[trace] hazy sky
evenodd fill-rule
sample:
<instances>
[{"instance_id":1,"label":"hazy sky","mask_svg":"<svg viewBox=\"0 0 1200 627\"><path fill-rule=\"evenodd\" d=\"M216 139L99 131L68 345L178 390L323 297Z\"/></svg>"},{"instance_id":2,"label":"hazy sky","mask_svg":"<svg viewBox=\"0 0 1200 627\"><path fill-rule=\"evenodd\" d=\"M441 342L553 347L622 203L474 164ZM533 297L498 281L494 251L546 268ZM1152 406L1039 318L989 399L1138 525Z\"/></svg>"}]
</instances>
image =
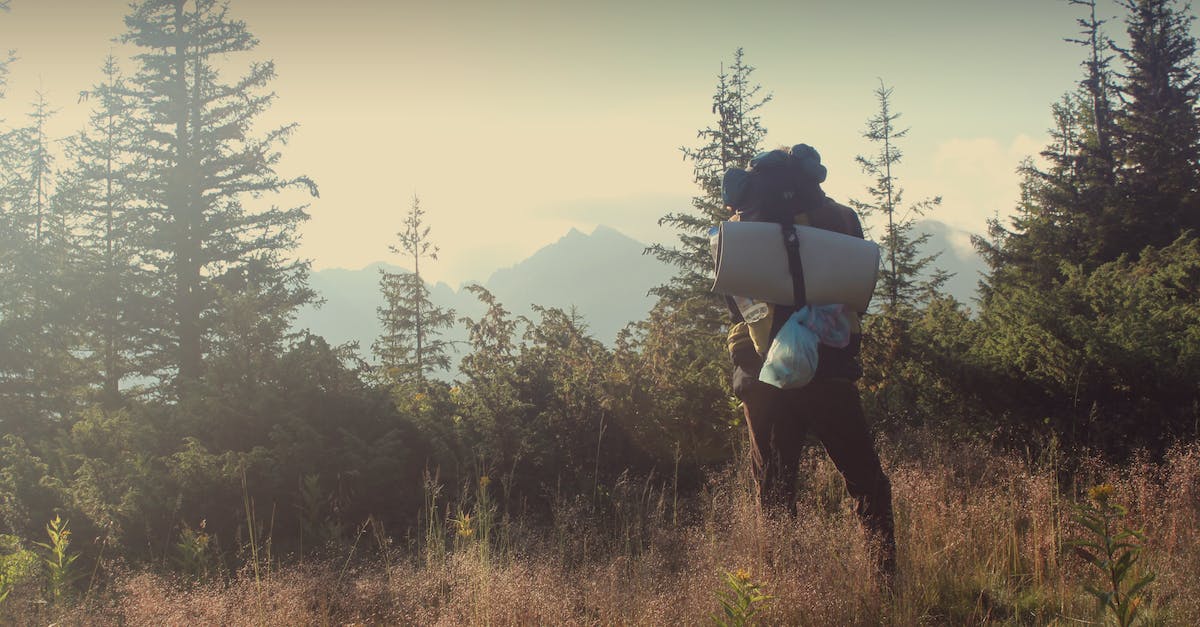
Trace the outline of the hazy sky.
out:
<instances>
[{"instance_id":1,"label":"hazy sky","mask_svg":"<svg viewBox=\"0 0 1200 627\"><path fill-rule=\"evenodd\" d=\"M262 42L255 51L228 59L233 69L267 58L276 61L278 101L263 124L300 122L300 130L284 153L281 174L310 174L320 185L299 253L318 267L358 267L390 257L387 249L414 194L419 194L441 256L424 268L432 280L481 280L560 237L572 226L588 231L601 222L647 242L674 238L654 223L666 212L684 209L695 189L678 147L695 143L697 130L711 123L710 105L716 74L741 45L758 81L775 99L762 110L768 146L806 142L818 148L830 172L825 191L839 200L864 197L865 182L853 159L873 149L860 135L876 107L873 92L881 78L894 88L893 106L910 132L898 174L910 200L941 194L943 207L931 216L965 231L982 232L985 218L1010 212L1017 195L1015 166L1044 145L1050 105L1079 80L1084 50L1062 40L1076 32L1081 11L1062 0L676 2L495 0L470 2L231 0L231 10ZM60 137L80 127L88 106L76 97L98 80L100 63L109 50L128 61L128 51L111 40L123 31L127 2L104 0L11 0L11 12L0 15L0 46L18 51L0 116L8 126L20 123L39 89L59 111L54 130ZM1120 40L1124 26L1111 3L1101 4L1111 34Z\"/></svg>"}]
</instances>

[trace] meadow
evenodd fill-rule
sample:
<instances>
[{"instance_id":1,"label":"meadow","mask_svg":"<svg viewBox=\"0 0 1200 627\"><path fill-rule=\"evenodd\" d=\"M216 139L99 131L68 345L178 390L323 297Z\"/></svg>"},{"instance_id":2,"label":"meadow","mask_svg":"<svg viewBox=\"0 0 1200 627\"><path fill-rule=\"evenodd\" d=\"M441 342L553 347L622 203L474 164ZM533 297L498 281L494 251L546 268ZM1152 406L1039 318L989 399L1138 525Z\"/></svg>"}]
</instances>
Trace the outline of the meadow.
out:
<instances>
[{"instance_id":1,"label":"meadow","mask_svg":"<svg viewBox=\"0 0 1200 627\"><path fill-rule=\"evenodd\" d=\"M1113 612L1103 613L1086 587L1106 588L1105 575L1083 559L1073 543L1091 535L1075 518L1090 486L1111 486L1106 498L1128 508L1120 527L1144 531L1141 554L1125 581L1152 573L1155 577L1137 596L1137 625L1195 625L1200 618L1200 444L1176 447L1158 464L1142 458L1120 467L1090 457L1067 462L1052 452L1032 457L996 452L981 444L883 446L893 486L899 548L899 573L891 594L878 584L866 542L836 470L818 447L805 459L798 517L764 515L756 506L746 463L732 463L712 475L699 493L676 499L669 477L623 477L591 498L577 497L557 503L549 520L532 520L508 513L514 504L502 502L503 481L481 476L469 500L453 506L439 502L435 485L426 485L427 506L410 536L398 539L369 519L342 543L326 547L317 558L271 555L269 535L243 554L251 557L234 571L201 561L169 569L114 564L106 580L70 602L48 602L39 585L19 586L0 607L0 621L10 624L105 625L613 625L718 624L855 625L1061 625L1112 624ZM736 609L732 620L722 607L723 600Z\"/></svg>"}]
</instances>

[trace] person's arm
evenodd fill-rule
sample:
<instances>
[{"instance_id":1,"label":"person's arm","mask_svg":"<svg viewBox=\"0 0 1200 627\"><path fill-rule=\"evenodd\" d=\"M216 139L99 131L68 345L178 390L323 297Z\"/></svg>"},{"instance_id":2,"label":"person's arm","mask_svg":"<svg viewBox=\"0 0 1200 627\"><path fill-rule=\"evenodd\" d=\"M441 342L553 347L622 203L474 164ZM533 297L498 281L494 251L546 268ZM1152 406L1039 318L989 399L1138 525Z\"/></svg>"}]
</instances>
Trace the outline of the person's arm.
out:
<instances>
[{"instance_id":1,"label":"person's arm","mask_svg":"<svg viewBox=\"0 0 1200 627\"><path fill-rule=\"evenodd\" d=\"M748 325L744 322L737 322L731 327L727 337L727 345L734 367L731 384L734 394L739 398L745 401L746 395L757 381L763 364L763 360L756 350L750 334Z\"/></svg>"}]
</instances>

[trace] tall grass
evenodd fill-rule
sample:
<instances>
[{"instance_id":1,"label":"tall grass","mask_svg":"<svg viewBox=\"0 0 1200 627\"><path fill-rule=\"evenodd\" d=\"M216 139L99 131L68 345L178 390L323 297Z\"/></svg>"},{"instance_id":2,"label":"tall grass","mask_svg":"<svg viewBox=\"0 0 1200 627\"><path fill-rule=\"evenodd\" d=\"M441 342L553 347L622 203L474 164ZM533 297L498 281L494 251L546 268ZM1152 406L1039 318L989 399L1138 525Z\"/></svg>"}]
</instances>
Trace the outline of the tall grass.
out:
<instances>
[{"instance_id":1,"label":"tall grass","mask_svg":"<svg viewBox=\"0 0 1200 627\"><path fill-rule=\"evenodd\" d=\"M1125 504L1127 524L1145 531L1138 567L1159 577L1143 590L1142 624L1200 625L1200 475L1200 443L1174 449L1161 465L1143 459L1121 468L1085 459L1065 486L1055 456L1032 460L962 444L929 448L917 455L884 448L885 463L892 479L897 523L899 574L890 595L872 579L874 560L833 465L818 450L804 460L797 518L764 517L755 506L744 464L733 464L713 476L699 493L679 497L677 525L673 479L625 477L591 495L561 499L549 527L495 515L495 495L482 480L473 497L448 516L431 480L417 541L407 548L390 550L382 530L373 530L377 542L360 545L355 556L305 561L255 573L247 568L225 580L188 584L148 570L123 574L102 594L58 619L65 623L143 625L224 624L336 624L509 625L710 624L730 598L729 572L751 574L757 595L771 600L753 604L753 619L761 624L816 625L1057 625L1101 624L1103 617L1085 588L1093 583L1094 569L1074 552L1071 543L1088 532L1071 518L1087 487L1103 483L1113 486L1110 500ZM0 622L49 622L34 606L9 599L0 609ZM472 531L447 543L445 538L459 529Z\"/></svg>"}]
</instances>

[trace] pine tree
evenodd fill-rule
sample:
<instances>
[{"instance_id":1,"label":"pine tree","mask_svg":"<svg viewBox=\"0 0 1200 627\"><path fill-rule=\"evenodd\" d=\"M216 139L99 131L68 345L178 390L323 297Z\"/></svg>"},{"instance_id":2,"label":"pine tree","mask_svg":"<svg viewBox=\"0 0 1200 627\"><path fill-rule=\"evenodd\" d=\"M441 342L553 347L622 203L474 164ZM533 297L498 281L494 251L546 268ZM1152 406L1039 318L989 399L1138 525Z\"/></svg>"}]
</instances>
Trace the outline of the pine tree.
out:
<instances>
[{"instance_id":1,"label":"pine tree","mask_svg":"<svg viewBox=\"0 0 1200 627\"><path fill-rule=\"evenodd\" d=\"M1070 4L1085 7L1088 11L1087 17L1077 19L1081 38L1067 38L1069 42L1078 44L1086 48L1088 57L1081 63L1086 69L1085 77L1080 81L1080 87L1088 105L1084 109L1090 118L1084 126L1090 136L1082 144L1081 156L1084 161L1079 168L1085 180L1093 188L1111 187L1115 181L1116 128L1114 122L1114 93L1113 74L1110 66L1112 41L1103 31L1104 20L1096 18L1096 0L1069 0Z\"/></svg>"},{"instance_id":2,"label":"pine tree","mask_svg":"<svg viewBox=\"0 0 1200 627\"><path fill-rule=\"evenodd\" d=\"M378 357L386 380L394 384L413 384L422 389L432 374L449 368L451 343L441 338L442 332L454 324L454 312L434 305L421 273L421 259L436 260L438 249L429 239L430 227L424 224L419 198L414 196L410 209L404 220L403 229L396 234L400 245L389 245L390 252L406 256L412 263L413 271L393 273L381 269L380 287L386 303L378 311L383 332L372 348Z\"/></svg>"},{"instance_id":3,"label":"pine tree","mask_svg":"<svg viewBox=\"0 0 1200 627\"><path fill-rule=\"evenodd\" d=\"M133 184L143 163L132 158L137 141L126 86L115 58L110 55L102 65L103 81L85 94L95 104L86 129L67 142L67 155L73 164L59 193L79 216L79 263L74 264L72 282L82 288L77 308L82 318L83 347L91 355L102 405L110 409L121 405L121 382L130 375L150 375L155 367L145 359L150 346L143 332L144 295L154 291L154 278L140 267L136 246L139 242Z\"/></svg>"},{"instance_id":4,"label":"pine tree","mask_svg":"<svg viewBox=\"0 0 1200 627\"><path fill-rule=\"evenodd\" d=\"M678 268L678 272L671 282L652 291L663 305L676 309L693 309L697 329L714 330L723 320L723 307L719 298L710 291L713 265L708 230L730 216L721 194L721 182L726 169L745 167L758 151L766 133L757 111L771 99L771 95L761 95L762 87L752 82L754 67L745 63L743 50L738 47L728 71L723 66L717 77L717 87L712 99L712 112L717 118L715 126L709 126L697 132L701 144L696 148L681 147L684 159L692 162L694 179L701 192L693 198L691 213L671 213L660 219L658 224L672 227L679 231L679 245L674 248L657 243L646 250L660 260Z\"/></svg>"},{"instance_id":5,"label":"pine tree","mask_svg":"<svg viewBox=\"0 0 1200 627\"><path fill-rule=\"evenodd\" d=\"M0 405L8 409L8 420L28 427L66 414L78 367L72 351L73 338L68 295L63 279L70 255L70 227L61 203L54 196L55 165L45 127L54 113L40 93L29 115L29 124L8 134L3 167L4 178L0 193L0 227L3 231L0 253Z\"/></svg>"},{"instance_id":6,"label":"pine tree","mask_svg":"<svg viewBox=\"0 0 1200 627\"><path fill-rule=\"evenodd\" d=\"M897 311L903 308L914 309L942 286L950 275L931 266L939 254L923 255L920 251L931 235L914 233L916 218L939 206L942 198L936 197L904 206L902 189L893 168L901 161L903 154L896 142L906 137L909 130L894 126L901 114L891 111L891 97L893 90L882 82L874 92L879 106L878 112L868 120L864 137L878 146L875 155L869 157L860 155L855 158L864 172L872 177L874 182L867 190L870 200L850 202L863 217L881 214L886 221L881 242L883 266L877 286L877 296L883 300L886 309Z\"/></svg>"},{"instance_id":7,"label":"pine tree","mask_svg":"<svg viewBox=\"0 0 1200 627\"><path fill-rule=\"evenodd\" d=\"M857 164L874 180L867 189L868 201L850 200L851 204L863 217L878 216L883 219L883 235L880 239L882 265L875 295L881 315L868 318L864 324L862 352L865 388L871 392L864 397L867 408L873 406L878 418L885 427L896 422L915 422L914 413L928 365L922 363L921 354L927 351L912 331L926 306L935 301L949 274L932 265L940 253L926 254L921 251L931 236L927 233L916 234L916 218L941 205L940 196L906 205L896 168L904 156L897 142L906 137L909 130L895 126L901 115L892 108L892 90L881 81L874 93L879 111L868 120L863 136L876 147L873 155L856 157Z\"/></svg>"},{"instance_id":8,"label":"pine tree","mask_svg":"<svg viewBox=\"0 0 1200 627\"><path fill-rule=\"evenodd\" d=\"M125 19L128 30L120 39L139 48L137 72L130 81L140 140L134 147L136 158L145 160L145 173L137 180L138 232L145 234L137 254L154 273L170 277L171 287L152 293L147 312L155 317L148 326L169 366L162 374L174 378L180 390L201 377L213 329L221 315L221 291L236 293L246 290L261 296L257 309L265 319L285 315L314 296L307 284L307 263L286 258L296 244L296 227L307 218L304 207L249 210L244 201L295 186L316 197L316 185L306 177L283 178L274 171L280 159L278 148L296 131L293 123L257 136L251 134L253 126L275 98L266 88L276 74L273 62L253 62L245 75L233 82L222 81L220 69L239 54L253 50L257 43L243 22L230 18L227 4L213 0L142 0Z\"/></svg>"},{"instance_id":9,"label":"pine tree","mask_svg":"<svg viewBox=\"0 0 1200 627\"><path fill-rule=\"evenodd\" d=\"M1077 89L1066 94L1050 108L1054 122L1050 144L1040 153L1047 165L1039 168L1029 159L1020 166L1022 199L1010 230L997 222L990 226L992 241L976 237L975 244L989 260L991 272L985 283L988 287L1015 280L1030 281L1044 289L1061 279L1063 264L1091 269L1130 249L1122 224L1127 208L1119 201L1122 194L1116 174L1121 135L1116 123L1114 80L1108 51L1113 45L1102 29L1105 20L1097 19L1093 0L1071 0L1089 11L1087 17L1078 19L1080 37L1066 39L1086 48L1085 71ZM1003 246L998 238L1003 233Z\"/></svg>"},{"instance_id":10,"label":"pine tree","mask_svg":"<svg viewBox=\"0 0 1200 627\"><path fill-rule=\"evenodd\" d=\"M1121 6L1127 10L1126 24L1129 43L1127 48L1116 48L1126 68L1120 90L1124 104L1117 116L1122 139L1123 156L1120 172L1124 194L1122 248L1109 253L1136 252L1147 246L1161 247L1171 243L1184 229L1200 229L1200 121L1196 114L1200 91L1200 80L1195 62L1196 41L1191 32L1192 17L1173 0L1122 0Z\"/></svg>"}]
</instances>

